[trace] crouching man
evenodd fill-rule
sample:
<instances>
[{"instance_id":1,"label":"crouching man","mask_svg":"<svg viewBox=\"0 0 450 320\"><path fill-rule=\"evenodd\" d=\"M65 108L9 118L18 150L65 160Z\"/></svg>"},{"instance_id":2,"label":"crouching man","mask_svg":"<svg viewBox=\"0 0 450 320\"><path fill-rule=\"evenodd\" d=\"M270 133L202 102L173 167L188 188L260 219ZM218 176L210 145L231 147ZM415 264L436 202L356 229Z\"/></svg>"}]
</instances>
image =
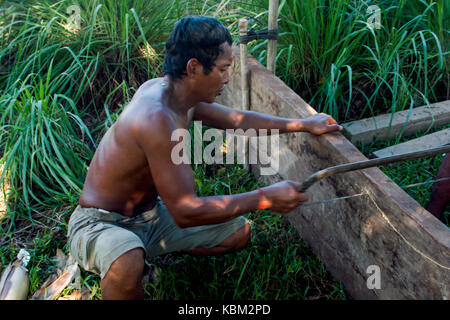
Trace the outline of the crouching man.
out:
<instances>
[{"instance_id":1,"label":"crouching man","mask_svg":"<svg viewBox=\"0 0 450 320\"><path fill-rule=\"evenodd\" d=\"M175 26L166 44L164 67L165 77L146 81L134 95L132 100L101 140L90 165L78 206L70 218L68 235L71 253L82 267L101 276L101 291L103 299L143 299L142 281L145 259L175 251L203 255L223 254L240 250L246 246L250 238L250 226L242 215L265 207L282 214L289 212L307 200L306 195L296 191L297 182L283 181L258 190L234 195L202 197L196 197L192 169L189 164L174 164L171 158L171 150L178 142L170 140L173 130L184 128L188 131L191 121L198 120L211 127L222 129L277 129L282 133L300 131L306 131L317 135L343 129L327 114L319 114L303 119L289 119L248 111L238 111L213 102L229 80L229 68L232 62L232 39L228 30L216 19L198 16L190 16L180 20Z\"/></svg>"}]
</instances>

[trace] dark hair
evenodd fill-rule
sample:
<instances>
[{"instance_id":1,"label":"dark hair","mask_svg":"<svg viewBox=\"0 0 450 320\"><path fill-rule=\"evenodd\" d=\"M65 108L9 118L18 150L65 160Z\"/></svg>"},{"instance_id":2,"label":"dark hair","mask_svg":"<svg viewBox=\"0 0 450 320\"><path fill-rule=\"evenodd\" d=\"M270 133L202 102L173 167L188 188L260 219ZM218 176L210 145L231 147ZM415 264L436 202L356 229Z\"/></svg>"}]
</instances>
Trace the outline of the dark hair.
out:
<instances>
[{"instance_id":1,"label":"dark hair","mask_svg":"<svg viewBox=\"0 0 450 320\"><path fill-rule=\"evenodd\" d=\"M213 67L215 61L221 52L219 46L226 41L230 46L232 43L232 38L230 32L221 22L214 18L201 16L188 16L177 22L166 43L166 52L163 65L164 74L169 76L173 80L179 79L186 74L186 65L190 58L195 58L201 63L204 68L204 73L209 74Z\"/></svg>"}]
</instances>

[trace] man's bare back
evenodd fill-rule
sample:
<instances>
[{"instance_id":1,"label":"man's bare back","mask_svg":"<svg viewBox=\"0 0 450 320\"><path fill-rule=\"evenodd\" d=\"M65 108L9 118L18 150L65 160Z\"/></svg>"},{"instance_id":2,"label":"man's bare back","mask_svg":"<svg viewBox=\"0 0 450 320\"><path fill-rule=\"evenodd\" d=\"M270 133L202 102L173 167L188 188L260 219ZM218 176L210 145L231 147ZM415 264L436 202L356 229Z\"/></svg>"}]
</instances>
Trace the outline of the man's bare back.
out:
<instances>
[{"instance_id":1,"label":"man's bare back","mask_svg":"<svg viewBox=\"0 0 450 320\"><path fill-rule=\"evenodd\" d=\"M163 93L166 88L164 78L158 78L147 81L139 88L128 106L124 110L116 122L111 126L102 139L95 153L89 168L82 193L79 200L79 204L84 207L96 207L120 213L127 216L132 216L152 208L155 204L158 195L144 151L138 144L134 135L134 123L143 118L145 113L153 107L158 108L164 108L162 98ZM176 127L187 129L192 118L193 112L188 112L187 117L182 120L173 115L170 116ZM167 108L166 112L171 115L171 110Z\"/></svg>"}]
</instances>

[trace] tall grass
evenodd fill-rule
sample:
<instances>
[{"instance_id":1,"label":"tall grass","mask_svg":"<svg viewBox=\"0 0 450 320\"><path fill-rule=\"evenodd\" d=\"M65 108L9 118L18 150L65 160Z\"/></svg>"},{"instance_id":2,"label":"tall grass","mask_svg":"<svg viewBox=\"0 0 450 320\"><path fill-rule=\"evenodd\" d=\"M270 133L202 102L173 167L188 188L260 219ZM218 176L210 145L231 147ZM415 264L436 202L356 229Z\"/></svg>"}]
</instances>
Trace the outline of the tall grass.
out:
<instances>
[{"instance_id":1,"label":"tall grass","mask_svg":"<svg viewBox=\"0 0 450 320\"><path fill-rule=\"evenodd\" d=\"M9 209L12 226L17 216L26 213L30 219L33 211L45 205L74 204L80 192L88 164L97 143L103 132L102 120L112 111L119 110L131 97L130 87L135 89L146 80L160 74L162 51L164 40L178 16L173 8L181 8L177 1L153 1L149 4L138 1L30 1L23 5L17 4L0 16L0 148L5 166L0 178L0 184L8 173L9 185L13 192L8 199L13 207ZM80 6L80 29L69 29L66 9L72 5Z\"/></svg>"},{"instance_id":2,"label":"tall grass","mask_svg":"<svg viewBox=\"0 0 450 320\"><path fill-rule=\"evenodd\" d=\"M281 78L319 111L329 113L342 122L386 112L393 112L449 98L449 52L448 47L449 37L448 22L450 7L447 1L399 1L385 0L374 2L367 1L339 0L335 1L321 0L302 1L298 0L281 0L279 26L280 33L277 72ZM367 11L369 5L375 5L380 8L381 28L376 30L370 22L373 12ZM256 45L251 52L264 62L265 56L261 46Z\"/></svg>"},{"instance_id":3,"label":"tall grass","mask_svg":"<svg viewBox=\"0 0 450 320\"><path fill-rule=\"evenodd\" d=\"M0 148L3 152L4 169L0 177L2 183L7 172L10 186L14 193L8 198L15 206L9 209L11 222L13 226L17 215L25 211L31 219L32 200L41 205L66 201L73 202L73 197L80 192L86 162L92 155L88 145L92 138L89 131L81 118L81 114L76 104L90 83L98 61L98 56L84 63L80 61L83 52L76 54L69 48L51 40L51 33L55 22L54 18L44 24L38 23L30 14L20 14L16 16L10 15L11 19L0 31L0 38L3 45L0 54L3 69L0 75L0 87L2 91L0 98ZM62 55L67 55L62 63Z\"/></svg>"},{"instance_id":4,"label":"tall grass","mask_svg":"<svg viewBox=\"0 0 450 320\"><path fill-rule=\"evenodd\" d=\"M179 10L182 0L167 1L159 0L148 2L129 0L61 1L57 2L45 0L47 1L35 1L32 6L34 15L45 21L49 16L57 20L57 27L54 31L55 42L69 46L75 53L84 50L81 61L88 61L94 56L98 56L98 64L95 76L92 82L92 90L96 92L94 97L88 96L87 99L93 99L84 101L84 107L93 107L103 110L104 97L124 82L130 86L136 88L146 80L158 76L161 72L161 64L163 53L164 43L174 23L182 14ZM69 6L77 6L80 11L80 29L68 30L69 15L66 11ZM113 100L117 102L124 98L120 94Z\"/></svg>"}]
</instances>

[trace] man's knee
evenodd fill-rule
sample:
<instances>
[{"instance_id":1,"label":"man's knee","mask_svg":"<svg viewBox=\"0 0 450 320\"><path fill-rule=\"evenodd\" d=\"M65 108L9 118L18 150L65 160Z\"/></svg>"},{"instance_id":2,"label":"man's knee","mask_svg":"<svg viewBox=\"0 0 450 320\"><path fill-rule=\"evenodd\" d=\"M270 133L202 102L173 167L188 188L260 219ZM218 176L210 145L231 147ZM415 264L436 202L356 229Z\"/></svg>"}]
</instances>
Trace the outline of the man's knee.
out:
<instances>
[{"instance_id":1,"label":"man's knee","mask_svg":"<svg viewBox=\"0 0 450 320\"><path fill-rule=\"evenodd\" d=\"M126 252L114 261L111 265L102 282L105 287L108 286L120 287L123 291L133 291L142 279L145 263L145 251L141 248L136 248Z\"/></svg>"},{"instance_id":2,"label":"man's knee","mask_svg":"<svg viewBox=\"0 0 450 320\"><path fill-rule=\"evenodd\" d=\"M251 228L248 222L230 237L232 239L229 250L232 251L237 251L241 250L246 247L249 242L251 238Z\"/></svg>"}]
</instances>

